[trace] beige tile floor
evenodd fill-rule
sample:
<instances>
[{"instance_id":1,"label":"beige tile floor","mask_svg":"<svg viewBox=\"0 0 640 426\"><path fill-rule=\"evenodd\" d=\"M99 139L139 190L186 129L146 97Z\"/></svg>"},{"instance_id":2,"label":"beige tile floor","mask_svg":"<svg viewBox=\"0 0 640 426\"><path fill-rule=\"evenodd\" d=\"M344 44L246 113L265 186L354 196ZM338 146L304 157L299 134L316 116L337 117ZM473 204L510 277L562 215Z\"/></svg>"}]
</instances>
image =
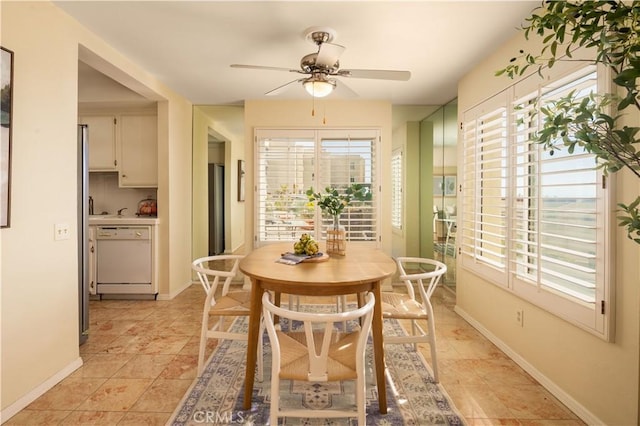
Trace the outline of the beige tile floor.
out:
<instances>
[{"instance_id":1,"label":"beige tile floor","mask_svg":"<svg viewBox=\"0 0 640 426\"><path fill-rule=\"evenodd\" d=\"M135 301L113 300L90 301L90 338L80 349L85 364L8 421L6 425L164 425L196 376L198 341L204 292L199 285L194 285L170 301ZM434 295L441 383L470 425L553 425L563 426L584 425L580 420L498 349L453 312L454 294L439 288ZM420 349L430 361L428 346Z\"/></svg>"}]
</instances>

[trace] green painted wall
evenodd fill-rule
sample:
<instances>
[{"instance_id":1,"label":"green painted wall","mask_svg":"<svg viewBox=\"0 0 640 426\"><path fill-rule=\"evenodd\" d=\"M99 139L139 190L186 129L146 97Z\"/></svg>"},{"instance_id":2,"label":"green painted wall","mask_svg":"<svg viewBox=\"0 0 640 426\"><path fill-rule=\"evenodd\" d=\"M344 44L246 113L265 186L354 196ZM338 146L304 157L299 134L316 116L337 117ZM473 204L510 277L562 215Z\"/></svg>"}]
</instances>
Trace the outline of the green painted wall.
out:
<instances>
[{"instance_id":1,"label":"green painted wall","mask_svg":"<svg viewBox=\"0 0 640 426\"><path fill-rule=\"evenodd\" d=\"M420 232L422 225L421 220L422 186L422 179L418 179L412 178L421 174L421 152L420 123L416 121L407 122L406 133L407 131L406 140L407 140L405 157L406 172L405 170L405 214L406 256L420 256L421 250L420 251L421 243Z\"/></svg>"},{"instance_id":2,"label":"green painted wall","mask_svg":"<svg viewBox=\"0 0 640 426\"><path fill-rule=\"evenodd\" d=\"M420 151L419 156L420 168L419 172L420 190L419 196L420 200L420 249L419 256L425 258L433 258L433 187L432 183L433 179L433 157L434 135L434 122L428 119L426 119L420 122Z\"/></svg>"}]
</instances>

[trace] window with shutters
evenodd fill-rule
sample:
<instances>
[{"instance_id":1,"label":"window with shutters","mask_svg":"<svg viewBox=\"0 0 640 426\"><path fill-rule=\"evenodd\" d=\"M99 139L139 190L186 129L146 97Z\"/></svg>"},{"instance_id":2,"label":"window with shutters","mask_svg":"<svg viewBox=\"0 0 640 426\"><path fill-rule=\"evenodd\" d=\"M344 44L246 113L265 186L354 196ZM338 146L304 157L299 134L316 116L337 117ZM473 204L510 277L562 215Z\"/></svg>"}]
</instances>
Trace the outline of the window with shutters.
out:
<instances>
[{"instance_id":1,"label":"window with shutters","mask_svg":"<svg viewBox=\"0 0 640 426\"><path fill-rule=\"evenodd\" d=\"M402 220L403 212L402 208L403 204L403 157L401 149L397 149L392 153L391 162L391 186L392 208L391 217L392 223L392 227L396 229L402 229Z\"/></svg>"},{"instance_id":2,"label":"window with shutters","mask_svg":"<svg viewBox=\"0 0 640 426\"><path fill-rule=\"evenodd\" d=\"M587 99L590 93L598 93L598 74L595 66L583 66L538 85L538 76L521 81L508 90L466 112L462 121L463 153L462 239L461 243L462 265L535 304L605 339L610 339L611 297L610 260L607 251L609 244L609 212L613 210L602 172L596 168L595 156L577 149L569 154L566 149L546 150L534 140L536 131L541 127L539 111L551 102L569 94Z\"/></svg>"},{"instance_id":3,"label":"window with shutters","mask_svg":"<svg viewBox=\"0 0 640 426\"><path fill-rule=\"evenodd\" d=\"M380 138L378 129L336 130L299 130L257 129L255 138L256 180L256 225L255 246L274 241L296 241L304 232L313 234L317 240L326 239L326 229L333 224L333 219L325 214L314 204L309 202L305 193L310 188L323 193L327 186L343 191L355 182L369 187L372 193L372 201L352 201L340 216L340 225L345 228L347 240L378 244L378 215L377 155Z\"/></svg>"},{"instance_id":4,"label":"window with shutters","mask_svg":"<svg viewBox=\"0 0 640 426\"><path fill-rule=\"evenodd\" d=\"M461 252L466 255L465 263L472 264L485 275L501 285L506 286L507 246L507 173L508 167L507 110L504 97L497 97L466 113L462 129L463 153L462 177L464 183L462 197L462 227L458 229Z\"/></svg>"}]
</instances>

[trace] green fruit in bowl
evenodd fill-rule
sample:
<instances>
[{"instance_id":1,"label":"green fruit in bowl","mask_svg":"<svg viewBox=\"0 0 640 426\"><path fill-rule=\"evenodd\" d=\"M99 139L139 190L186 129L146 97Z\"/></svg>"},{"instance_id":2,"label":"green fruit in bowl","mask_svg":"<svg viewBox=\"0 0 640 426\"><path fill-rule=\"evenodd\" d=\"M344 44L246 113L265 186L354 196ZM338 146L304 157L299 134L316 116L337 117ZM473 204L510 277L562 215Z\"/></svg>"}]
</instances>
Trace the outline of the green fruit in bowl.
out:
<instances>
[{"instance_id":1,"label":"green fruit in bowl","mask_svg":"<svg viewBox=\"0 0 640 426\"><path fill-rule=\"evenodd\" d=\"M319 248L318 244L310 234L305 233L301 235L299 241L295 242L293 248L294 246L294 253L298 255L306 254L307 255L313 255L319 252Z\"/></svg>"},{"instance_id":2,"label":"green fruit in bowl","mask_svg":"<svg viewBox=\"0 0 640 426\"><path fill-rule=\"evenodd\" d=\"M317 242L314 240L310 240L307 244L305 250L307 255L315 255L317 252L318 254L319 248Z\"/></svg>"},{"instance_id":3,"label":"green fruit in bowl","mask_svg":"<svg viewBox=\"0 0 640 426\"><path fill-rule=\"evenodd\" d=\"M301 241L297 241L299 242L294 243L294 253L297 254L304 254L305 252L305 244Z\"/></svg>"},{"instance_id":4,"label":"green fruit in bowl","mask_svg":"<svg viewBox=\"0 0 640 426\"><path fill-rule=\"evenodd\" d=\"M309 234L305 233L303 233L300 238L300 241L304 243L305 243L312 240L311 236Z\"/></svg>"}]
</instances>

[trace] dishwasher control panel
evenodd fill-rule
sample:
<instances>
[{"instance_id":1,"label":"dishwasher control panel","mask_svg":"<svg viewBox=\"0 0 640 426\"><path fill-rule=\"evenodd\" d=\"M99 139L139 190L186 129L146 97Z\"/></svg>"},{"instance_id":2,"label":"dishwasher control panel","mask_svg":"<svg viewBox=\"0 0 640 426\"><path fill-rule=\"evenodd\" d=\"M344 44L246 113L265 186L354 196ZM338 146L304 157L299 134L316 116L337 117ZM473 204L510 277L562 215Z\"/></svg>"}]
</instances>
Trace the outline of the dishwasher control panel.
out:
<instances>
[{"instance_id":1,"label":"dishwasher control panel","mask_svg":"<svg viewBox=\"0 0 640 426\"><path fill-rule=\"evenodd\" d=\"M151 238L150 227L132 226L101 226L97 228L97 239L130 240L148 240Z\"/></svg>"}]
</instances>

